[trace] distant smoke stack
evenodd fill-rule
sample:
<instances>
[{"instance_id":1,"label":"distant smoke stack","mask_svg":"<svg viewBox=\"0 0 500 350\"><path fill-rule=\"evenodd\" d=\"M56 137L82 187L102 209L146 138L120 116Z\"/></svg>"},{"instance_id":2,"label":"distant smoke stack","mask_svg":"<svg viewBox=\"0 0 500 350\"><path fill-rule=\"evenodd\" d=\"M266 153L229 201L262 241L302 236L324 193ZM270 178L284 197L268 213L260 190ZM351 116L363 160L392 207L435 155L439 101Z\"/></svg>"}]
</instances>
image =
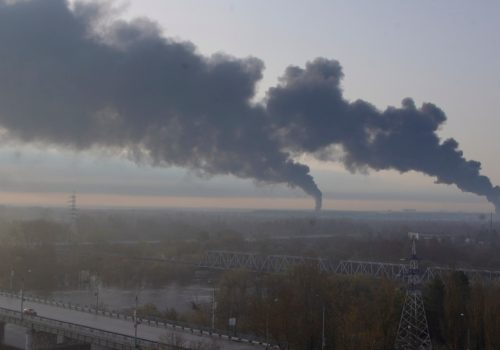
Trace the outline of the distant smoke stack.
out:
<instances>
[{"instance_id":1,"label":"distant smoke stack","mask_svg":"<svg viewBox=\"0 0 500 350\"><path fill-rule=\"evenodd\" d=\"M315 198L315 211L320 211L322 208L322 196L320 192Z\"/></svg>"},{"instance_id":2,"label":"distant smoke stack","mask_svg":"<svg viewBox=\"0 0 500 350\"><path fill-rule=\"evenodd\" d=\"M494 205L496 215L500 215L500 187L498 186L496 186L492 191L493 193L488 196L487 195L487 199Z\"/></svg>"}]
</instances>

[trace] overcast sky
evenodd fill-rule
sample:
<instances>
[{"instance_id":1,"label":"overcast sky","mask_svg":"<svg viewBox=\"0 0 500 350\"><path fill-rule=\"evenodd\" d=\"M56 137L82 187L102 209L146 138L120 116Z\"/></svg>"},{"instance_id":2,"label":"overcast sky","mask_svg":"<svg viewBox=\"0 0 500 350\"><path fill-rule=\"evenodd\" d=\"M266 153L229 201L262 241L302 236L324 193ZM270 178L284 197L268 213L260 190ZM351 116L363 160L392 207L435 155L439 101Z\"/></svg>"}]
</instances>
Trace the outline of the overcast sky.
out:
<instances>
[{"instance_id":1,"label":"overcast sky","mask_svg":"<svg viewBox=\"0 0 500 350\"><path fill-rule=\"evenodd\" d=\"M342 85L345 97L352 101L360 98L370 102L382 110L389 105L399 106L403 98L412 97L418 106L423 102L433 102L445 111L448 120L439 132L443 138L455 137L466 158L482 162L482 173L488 176L494 184L500 184L498 133L500 129L500 7L499 1L309 1L149 0L132 0L126 3L116 2L116 6L125 5L117 16L127 19L146 17L157 22L164 31L165 36L193 43L201 54L207 55L222 52L238 57L255 56L262 60L266 67L256 100L264 98L266 89L278 83L278 78L289 65L303 66L306 62L318 57L337 59L341 64L345 75ZM146 165L138 166L124 159L86 152L61 151L53 147L40 147L5 144L1 151L0 189L3 193L3 203L64 205L68 193L75 189L83 205L93 205L214 207L311 208L310 199L299 190L290 189L283 185L263 185L230 176L199 177L192 172L179 168L155 168ZM435 184L433 178L413 172L401 174L395 171L386 171L351 174L339 163L325 163L305 157L300 159L308 165L324 195L324 208L332 209L386 210L391 209L489 211L493 208L484 198L462 192L454 186Z\"/></svg>"}]
</instances>

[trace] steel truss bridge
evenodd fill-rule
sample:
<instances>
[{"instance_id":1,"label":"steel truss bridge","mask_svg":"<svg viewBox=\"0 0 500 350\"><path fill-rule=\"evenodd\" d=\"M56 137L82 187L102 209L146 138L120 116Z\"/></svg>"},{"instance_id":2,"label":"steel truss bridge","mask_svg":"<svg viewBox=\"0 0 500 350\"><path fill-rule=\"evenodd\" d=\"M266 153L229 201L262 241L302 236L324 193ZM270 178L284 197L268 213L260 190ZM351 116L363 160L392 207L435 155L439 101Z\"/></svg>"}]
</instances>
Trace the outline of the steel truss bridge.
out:
<instances>
[{"instance_id":1,"label":"steel truss bridge","mask_svg":"<svg viewBox=\"0 0 500 350\"><path fill-rule=\"evenodd\" d=\"M409 273L409 265L401 263L392 263L348 260L336 261L326 258L318 258L298 256L278 255L265 255L253 253L225 251L208 251L202 259L196 265L201 268L225 270L238 269L256 272L263 272L278 273L290 270L299 265L313 265L318 266L319 270L326 273L332 273L348 275L361 275L405 281ZM422 281L429 281L437 277L442 278L451 272L456 271L462 272L471 280L478 280L486 282L500 281L500 271L481 270L473 269L453 268L434 266L430 266L422 270Z\"/></svg>"},{"instance_id":2,"label":"steel truss bridge","mask_svg":"<svg viewBox=\"0 0 500 350\"><path fill-rule=\"evenodd\" d=\"M302 265L317 266L321 272L348 275L361 275L405 281L409 271L409 265L402 263L393 263L372 261L346 260L337 261L329 258L319 257L310 257L286 255L267 255L250 252L216 250L206 252L202 258L197 260L191 260L174 257L137 257L114 254L103 254L112 257L142 261L159 262L192 266L203 269L228 270L244 270L265 273L281 273ZM458 271L464 273L469 280L487 282L500 282L500 271L479 269L457 268L438 266L423 266L421 270L421 279L425 282L438 278L442 279L451 272Z\"/></svg>"}]
</instances>

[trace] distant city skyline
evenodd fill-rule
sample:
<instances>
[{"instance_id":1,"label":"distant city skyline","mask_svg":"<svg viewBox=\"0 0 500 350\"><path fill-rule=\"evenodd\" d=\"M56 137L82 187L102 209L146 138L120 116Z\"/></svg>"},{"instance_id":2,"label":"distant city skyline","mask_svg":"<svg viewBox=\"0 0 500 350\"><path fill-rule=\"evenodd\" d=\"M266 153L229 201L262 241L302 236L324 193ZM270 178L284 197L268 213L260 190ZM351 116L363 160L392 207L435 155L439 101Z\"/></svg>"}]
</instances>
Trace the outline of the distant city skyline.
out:
<instances>
[{"instance_id":1,"label":"distant city skyline","mask_svg":"<svg viewBox=\"0 0 500 350\"><path fill-rule=\"evenodd\" d=\"M490 178L494 185L500 184L497 137L500 126L500 71L497 67L500 57L500 3L493 1L474 3L464 1L420 2L380 1L314 1L306 3L299 1L260 1L244 2L217 0L207 3L191 0L142 0L129 2L125 10L116 16L129 20L136 17L147 17L157 22L166 37L191 41L203 55L222 52L239 57L255 56L263 61L266 67L263 78L258 86L257 102L265 98L266 89L278 83L278 78L289 65L301 66L319 56L339 60L344 69L345 77L342 83L345 96L352 101L359 98L369 101L383 111L388 105L399 106L403 98L411 96L416 103L431 102L443 109L449 119L438 133L442 138L453 137L458 141L465 157L482 162L482 173ZM0 175L0 204L29 205L64 205L69 193L75 189L82 206L162 207L265 208L311 209L311 199L299 190L280 185L254 184L253 180L244 180L229 176L198 177L195 172L176 167L171 168L139 166L101 150L78 152L58 149L52 146L19 145L9 140L4 142L0 154L3 165ZM485 199L469 193L463 193L454 186L435 184L433 178L414 172L403 174L391 170L386 171L351 174L340 163L322 162L307 156L300 156L301 161L308 165L324 195L324 209L391 210L468 211L489 212L493 208ZM114 2L119 9L122 2Z\"/></svg>"}]
</instances>

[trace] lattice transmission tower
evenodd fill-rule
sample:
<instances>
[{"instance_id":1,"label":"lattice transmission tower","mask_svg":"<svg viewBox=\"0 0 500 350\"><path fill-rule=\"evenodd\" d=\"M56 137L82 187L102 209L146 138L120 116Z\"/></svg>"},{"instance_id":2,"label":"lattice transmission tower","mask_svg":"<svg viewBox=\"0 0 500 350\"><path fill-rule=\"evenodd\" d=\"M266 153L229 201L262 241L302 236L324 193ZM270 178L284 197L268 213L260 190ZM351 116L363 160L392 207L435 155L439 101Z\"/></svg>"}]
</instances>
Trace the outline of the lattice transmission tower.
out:
<instances>
[{"instance_id":1,"label":"lattice transmission tower","mask_svg":"<svg viewBox=\"0 0 500 350\"><path fill-rule=\"evenodd\" d=\"M77 206L77 200L76 193L73 191L69 198L69 208L70 230L70 235L69 239L71 242L75 242L77 238L78 235L77 224L78 211Z\"/></svg>"},{"instance_id":2,"label":"lattice transmission tower","mask_svg":"<svg viewBox=\"0 0 500 350\"><path fill-rule=\"evenodd\" d=\"M409 235L412 242L412 252L410 260L410 266L407 278L407 290L401 316L394 348L396 350L432 350L432 345L429 332L421 290L421 278L416 250L416 239L418 239L418 234L410 233Z\"/></svg>"}]
</instances>

